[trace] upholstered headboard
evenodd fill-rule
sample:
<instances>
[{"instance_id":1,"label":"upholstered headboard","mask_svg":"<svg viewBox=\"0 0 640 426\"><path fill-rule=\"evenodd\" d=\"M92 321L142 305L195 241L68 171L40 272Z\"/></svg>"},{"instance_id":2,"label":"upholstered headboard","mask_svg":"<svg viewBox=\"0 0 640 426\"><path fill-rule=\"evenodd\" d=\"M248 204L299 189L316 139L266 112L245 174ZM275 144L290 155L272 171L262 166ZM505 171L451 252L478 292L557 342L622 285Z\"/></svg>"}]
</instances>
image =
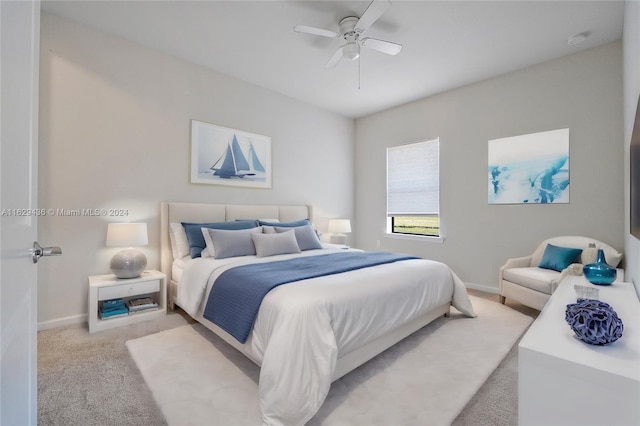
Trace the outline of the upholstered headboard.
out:
<instances>
[{"instance_id":1,"label":"upholstered headboard","mask_svg":"<svg viewBox=\"0 0 640 426\"><path fill-rule=\"evenodd\" d=\"M277 219L284 222L306 219L313 221L311 206L301 205L250 205L228 204L185 203L179 202L161 202L161 256L160 261L161 271L167 275L167 283L172 283L172 269L173 257L170 238L170 223L178 222L215 222L232 221L240 219Z\"/></svg>"}]
</instances>

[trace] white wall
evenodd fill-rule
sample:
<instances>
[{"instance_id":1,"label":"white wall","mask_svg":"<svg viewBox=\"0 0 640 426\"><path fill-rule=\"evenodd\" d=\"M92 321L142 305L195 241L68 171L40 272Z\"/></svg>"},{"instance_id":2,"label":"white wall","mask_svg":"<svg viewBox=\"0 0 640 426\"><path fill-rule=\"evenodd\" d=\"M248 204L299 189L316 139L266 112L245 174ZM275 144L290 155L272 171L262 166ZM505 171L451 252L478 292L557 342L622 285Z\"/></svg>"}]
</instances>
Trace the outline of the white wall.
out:
<instances>
[{"instance_id":1,"label":"white wall","mask_svg":"<svg viewBox=\"0 0 640 426\"><path fill-rule=\"evenodd\" d=\"M640 241L630 234L629 215L629 147L636 111L638 99L640 92L640 2L634 1L627 1L625 5L625 16L623 34L624 76L624 131L625 153L625 252L627 259L627 273L626 280L635 284L637 293L640 297Z\"/></svg>"},{"instance_id":2,"label":"white wall","mask_svg":"<svg viewBox=\"0 0 640 426\"><path fill-rule=\"evenodd\" d=\"M356 218L354 222L358 247L375 250L379 240L382 249L409 253L447 263L466 282L496 290L498 269L508 258L531 254L543 239L559 235L586 235L603 241L620 250L624 250L624 147L622 127L622 51L620 42L613 43L410 103L356 121ZM570 203L561 205L487 205L487 140L570 127ZM441 203L442 232L446 240L442 244L386 238L382 236L386 226L386 191L385 175L386 147L436 137L440 137Z\"/></svg>"},{"instance_id":3,"label":"white wall","mask_svg":"<svg viewBox=\"0 0 640 426\"><path fill-rule=\"evenodd\" d=\"M159 268L159 204L162 200L201 202L314 205L315 226L324 231L329 217L353 217L354 121L284 96L48 14L42 14L39 203L40 208L68 209L128 208L127 217L80 217L46 216L39 220L39 239L42 244L63 246L63 256L39 262L38 317L42 327L82 320L87 311L87 276L109 273L109 259L117 249L104 248L108 221L145 221L149 228L149 245L145 249L149 268ZM189 184L190 119L198 120L266 135L272 138L273 183L271 190Z\"/></svg>"}]
</instances>

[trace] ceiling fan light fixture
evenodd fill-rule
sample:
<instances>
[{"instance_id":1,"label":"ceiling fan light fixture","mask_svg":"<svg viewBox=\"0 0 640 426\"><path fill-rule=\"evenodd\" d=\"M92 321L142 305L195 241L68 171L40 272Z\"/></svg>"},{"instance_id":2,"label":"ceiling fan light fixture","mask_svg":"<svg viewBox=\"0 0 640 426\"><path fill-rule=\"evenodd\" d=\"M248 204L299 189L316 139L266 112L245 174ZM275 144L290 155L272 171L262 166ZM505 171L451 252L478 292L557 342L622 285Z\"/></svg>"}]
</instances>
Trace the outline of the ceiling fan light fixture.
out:
<instances>
[{"instance_id":1,"label":"ceiling fan light fixture","mask_svg":"<svg viewBox=\"0 0 640 426\"><path fill-rule=\"evenodd\" d=\"M345 44L343 48L343 57L346 59L352 60L352 61L356 59L360 56L359 47L357 43L355 42L352 42Z\"/></svg>"}]
</instances>

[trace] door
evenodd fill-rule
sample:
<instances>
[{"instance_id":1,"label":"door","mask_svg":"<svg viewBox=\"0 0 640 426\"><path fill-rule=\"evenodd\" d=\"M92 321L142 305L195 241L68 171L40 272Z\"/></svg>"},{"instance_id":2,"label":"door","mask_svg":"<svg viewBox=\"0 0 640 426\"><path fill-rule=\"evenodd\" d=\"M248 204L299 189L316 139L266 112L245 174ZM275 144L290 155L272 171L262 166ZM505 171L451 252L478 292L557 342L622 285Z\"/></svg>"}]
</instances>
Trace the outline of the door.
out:
<instances>
[{"instance_id":1,"label":"door","mask_svg":"<svg viewBox=\"0 0 640 426\"><path fill-rule=\"evenodd\" d=\"M0 6L0 253L0 425L35 425L37 421L37 272L29 251L37 236L37 159L40 3L30 1L9 1L1 0Z\"/></svg>"}]
</instances>

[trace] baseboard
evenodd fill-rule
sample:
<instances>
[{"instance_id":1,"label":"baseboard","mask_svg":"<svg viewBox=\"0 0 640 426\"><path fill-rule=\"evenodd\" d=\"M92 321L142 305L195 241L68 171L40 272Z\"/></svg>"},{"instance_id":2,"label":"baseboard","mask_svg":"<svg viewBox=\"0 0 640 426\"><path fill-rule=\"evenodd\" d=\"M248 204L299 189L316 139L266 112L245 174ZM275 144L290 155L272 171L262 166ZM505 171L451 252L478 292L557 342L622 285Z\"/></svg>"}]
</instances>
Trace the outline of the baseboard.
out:
<instances>
[{"instance_id":1,"label":"baseboard","mask_svg":"<svg viewBox=\"0 0 640 426\"><path fill-rule=\"evenodd\" d=\"M85 322L86 323L88 318L86 313L73 316L40 322L39 322L37 326L38 331L41 331L73 324Z\"/></svg>"},{"instance_id":2,"label":"baseboard","mask_svg":"<svg viewBox=\"0 0 640 426\"><path fill-rule=\"evenodd\" d=\"M495 294L499 294L499 288L473 283L468 282L464 282L465 286L470 289L481 291L488 293Z\"/></svg>"},{"instance_id":3,"label":"baseboard","mask_svg":"<svg viewBox=\"0 0 640 426\"><path fill-rule=\"evenodd\" d=\"M40 331L65 326L67 325L85 322L86 323L88 319L86 314L80 314L78 315L46 321L39 322L37 326L39 332ZM464 282L466 288L485 292L495 294L499 294L499 289L494 287L487 286L469 282Z\"/></svg>"}]
</instances>

